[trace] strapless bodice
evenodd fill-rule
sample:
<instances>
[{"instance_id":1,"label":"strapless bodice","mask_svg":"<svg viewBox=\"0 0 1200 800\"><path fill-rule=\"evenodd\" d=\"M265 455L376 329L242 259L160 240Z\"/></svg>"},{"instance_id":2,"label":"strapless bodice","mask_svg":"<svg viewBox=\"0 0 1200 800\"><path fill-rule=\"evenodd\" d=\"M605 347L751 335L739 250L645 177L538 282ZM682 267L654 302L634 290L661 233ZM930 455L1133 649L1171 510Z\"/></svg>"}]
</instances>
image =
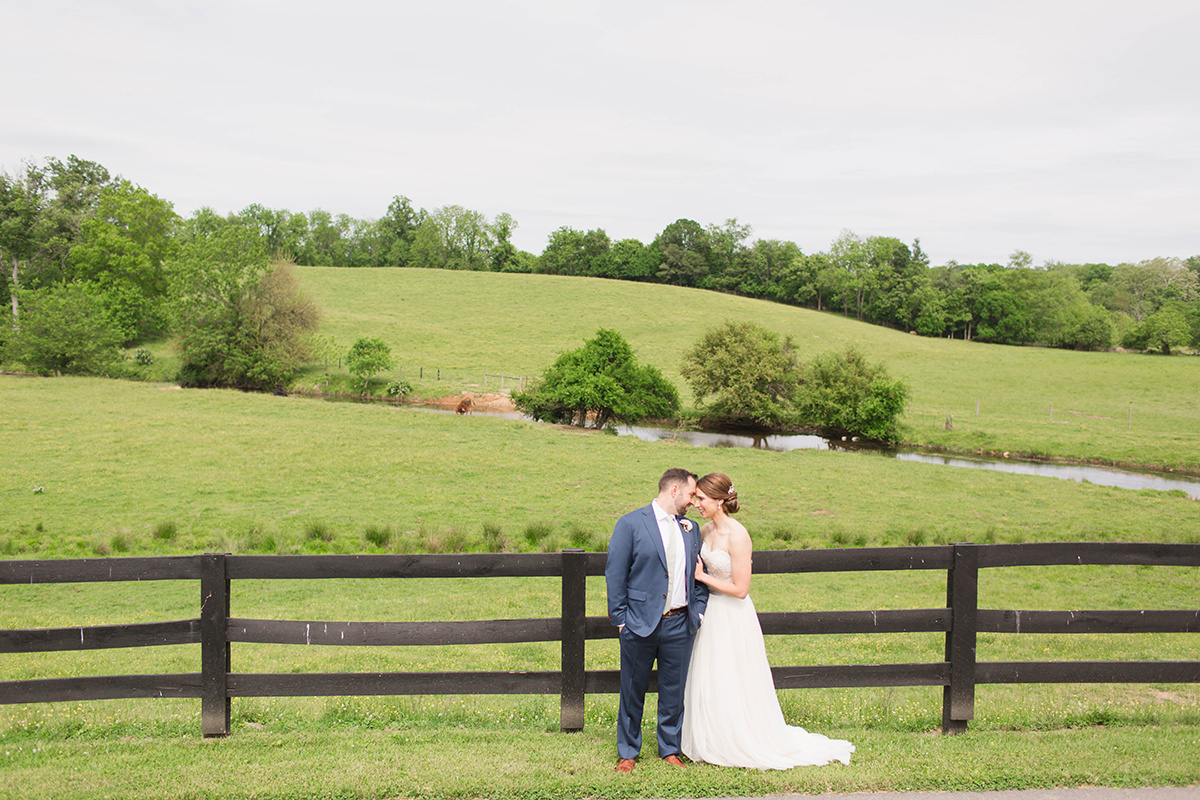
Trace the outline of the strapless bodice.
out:
<instances>
[{"instance_id":1,"label":"strapless bodice","mask_svg":"<svg viewBox=\"0 0 1200 800\"><path fill-rule=\"evenodd\" d=\"M726 581L732 581L732 562L731 555L723 550L711 548L706 542L702 547L701 553L707 572L714 577Z\"/></svg>"}]
</instances>

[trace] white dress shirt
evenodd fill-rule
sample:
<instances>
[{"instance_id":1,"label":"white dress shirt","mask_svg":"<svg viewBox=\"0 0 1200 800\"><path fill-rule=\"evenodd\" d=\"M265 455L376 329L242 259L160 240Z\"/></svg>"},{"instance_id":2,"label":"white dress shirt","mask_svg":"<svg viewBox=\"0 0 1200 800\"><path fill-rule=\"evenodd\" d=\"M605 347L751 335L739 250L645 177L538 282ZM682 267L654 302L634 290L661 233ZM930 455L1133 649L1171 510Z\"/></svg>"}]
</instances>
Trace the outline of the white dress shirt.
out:
<instances>
[{"instance_id":1,"label":"white dress shirt","mask_svg":"<svg viewBox=\"0 0 1200 800\"><path fill-rule=\"evenodd\" d=\"M652 505L664 546L664 552L669 554L670 550L667 546L668 538L673 535L676 539L676 551L674 564L669 565L669 571L675 575L674 593L670 600L669 605L671 609L687 606L687 579L686 546L680 526L674 515L668 513L654 500Z\"/></svg>"}]
</instances>

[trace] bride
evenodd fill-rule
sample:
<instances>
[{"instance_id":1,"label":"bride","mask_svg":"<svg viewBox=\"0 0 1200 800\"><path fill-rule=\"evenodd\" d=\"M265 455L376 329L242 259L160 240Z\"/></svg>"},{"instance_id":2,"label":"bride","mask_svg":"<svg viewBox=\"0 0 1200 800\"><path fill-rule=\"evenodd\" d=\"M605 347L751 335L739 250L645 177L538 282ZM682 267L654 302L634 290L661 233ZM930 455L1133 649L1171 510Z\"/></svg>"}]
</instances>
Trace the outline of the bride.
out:
<instances>
[{"instance_id":1,"label":"bride","mask_svg":"<svg viewBox=\"0 0 1200 800\"><path fill-rule=\"evenodd\" d=\"M696 579L711 588L708 606L695 640L685 689L682 740L682 750L689 759L725 766L764 769L784 769L804 765L823 765L835 760L848 764L855 747L848 741L831 739L787 724L780 709L754 604L748 594L751 580L751 539L745 527L730 516L738 511L737 494L727 476L713 472L699 479L694 503L707 521L702 528L701 560L696 565Z\"/></svg>"}]
</instances>

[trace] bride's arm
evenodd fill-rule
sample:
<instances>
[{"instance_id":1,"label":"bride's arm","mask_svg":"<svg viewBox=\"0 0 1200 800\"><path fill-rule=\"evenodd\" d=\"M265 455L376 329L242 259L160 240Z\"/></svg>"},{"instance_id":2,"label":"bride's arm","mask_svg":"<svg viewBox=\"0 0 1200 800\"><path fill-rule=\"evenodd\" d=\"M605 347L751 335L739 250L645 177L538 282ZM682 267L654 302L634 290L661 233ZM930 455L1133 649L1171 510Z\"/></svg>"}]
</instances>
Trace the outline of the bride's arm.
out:
<instances>
[{"instance_id":1,"label":"bride's arm","mask_svg":"<svg viewBox=\"0 0 1200 800\"><path fill-rule=\"evenodd\" d=\"M719 579L705 572L702 560L698 562L696 570L696 580L705 584L712 590L738 598L745 598L749 593L752 571L751 565L752 551L751 539L745 529L741 528L730 535L728 545L732 563L732 581L727 581Z\"/></svg>"}]
</instances>

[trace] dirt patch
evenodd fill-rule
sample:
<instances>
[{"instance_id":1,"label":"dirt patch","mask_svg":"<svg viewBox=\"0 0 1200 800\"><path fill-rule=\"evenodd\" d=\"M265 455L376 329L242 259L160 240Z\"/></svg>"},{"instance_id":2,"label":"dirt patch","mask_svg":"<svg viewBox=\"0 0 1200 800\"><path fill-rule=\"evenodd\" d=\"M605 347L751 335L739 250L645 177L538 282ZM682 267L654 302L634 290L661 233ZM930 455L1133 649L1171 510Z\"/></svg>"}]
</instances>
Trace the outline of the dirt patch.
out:
<instances>
[{"instance_id":1,"label":"dirt patch","mask_svg":"<svg viewBox=\"0 0 1200 800\"><path fill-rule=\"evenodd\" d=\"M450 395L425 401L422 403L443 409L454 410L462 399L469 397L472 401L473 410L492 412L515 412L516 408L510 396L502 393L482 393L466 391L456 395Z\"/></svg>"}]
</instances>

